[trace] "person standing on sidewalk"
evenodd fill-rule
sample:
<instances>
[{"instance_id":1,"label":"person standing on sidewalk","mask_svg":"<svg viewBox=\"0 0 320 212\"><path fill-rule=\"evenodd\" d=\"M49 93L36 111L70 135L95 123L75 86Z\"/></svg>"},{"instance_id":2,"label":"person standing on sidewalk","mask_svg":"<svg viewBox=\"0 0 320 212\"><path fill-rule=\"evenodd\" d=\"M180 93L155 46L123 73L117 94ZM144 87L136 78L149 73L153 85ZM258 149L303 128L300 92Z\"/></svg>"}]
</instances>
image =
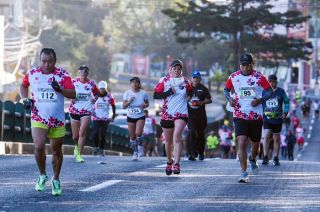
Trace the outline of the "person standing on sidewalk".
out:
<instances>
[{"instance_id":1,"label":"person standing on sidewalk","mask_svg":"<svg viewBox=\"0 0 320 212\"><path fill-rule=\"evenodd\" d=\"M166 174L171 176L172 172L175 174L180 174L180 163L182 147L183 147L182 140L182 135L183 131L186 126L188 121L187 98L187 93L192 92L192 86L189 80L182 76L183 65L181 61L176 58L171 64L169 70L170 74L164 77L162 77L155 87L154 99L163 99L163 105L160 124L163 130L166 142L165 145L167 159ZM172 155L172 146L174 146L174 160L173 162Z\"/></svg>"},{"instance_id":2,"label":"person standing on sidewalk","mask_svg":"<svg viewBox=\"0 0 320 212\"><path fill-rule=\"evenodd\" d=\"M247 183L249 180L247 169L247 146L248 138L250 138L252 142L251 155L249 159L250 161L250 167L254 175L259 173L258 164L257 166L256 157L259 152L259 143L261 139L261 134L263 122L263 112L261 103L269 99L273 92L269 83L265 77L259 72L253 69L254 64L253 55L246 53L240 57L240 69L230 75L225 85L224 92L226 98L234 109L233 118L238 145L238 149L240 164L242 171L239 181L241 183ZM235 98L231 97L230 93L233 88L234 90ZM263 90L267 91L264 96L262 94Z\"/></svg>"},{"instance_id":3,"label":"person standing on sidewalk","mask_svg":"<svg viewBox=\"0 0 320 212\"><path fill-rule=\"evenodd\" d=\"M31 131L35 150L34 152L40 175L36 183L35 189L38 191L44 191L46 182L49 180L46 171L46 164L45 143L47 138L49 138L52 151L52 164L53 168L52 189L52 195L61 195L62 191L59 177L63 160L62 146L65 134L66 134L64 109L64 97L73 99L77 96L71 79L67 71L61 68L56 67L56 54L53 48L43 48L40 53L40 67L31 69L25 76L20 87L20 95L26 108L31 110ZM32 99L28 99L28 94L29 86L31 89L31 95Z\"/></svg>"},{"instance_id":4,"label":"person standing on sidewalk","mask_svg":"<svg viewBox=\"0 0 320 212\"><path fill-rule=\"evenodd\" d=\"M206 86L204 86L201 82L202 79L199 71L195 71L192 75L192 91L188 95L188 127L189 130L187 146L189 156L189 160L194 161L199 154L199 160L204 160L205 140L206 142L205 134L205 130L207 126L207 117L205 108L205 104L212 103L211 96Z\"/></svg>"},{"instance_id":5,"label":"person standing on sidewalk","mask_svg":"<svg viewBox=\"0 0 320 212\"><path fill-rule=\"evenodd\" d=\"M94 104L94 107L93 112L91 117L92 121L92 128L90 138L93 142L94 144L93 155L97 155L104 156L105 140L106 136L106 132L108 128L109 123L113 121L116 115L116 112L115 101L111 93L108 91L107 86L107 82L103 81L98 82L99 96L97 100ZM109 111L111 105L112 111L112 118L109 117Z\"/></svg>"},{"instance_id":6,"label":"person standing on sidewalk","mask_svg":"<svg viewBox=\"0 0 320 212\"><path fill-rule=\"evenodd\" d=\"M86 65L79 66L79 77L73 79L73 83L75 86L77 95L76 99L72 100L69 109L70 117L71 121L72 135L73 140L75 144L74 151L74 155L76 162L81 163L85 162L82 156L85 143L87 129L89 125L90 121L90 117L92 113L93 109L93 103L97 100L99 91L96 85L95 81L88 78L89 73L89 69Z\"/></svg>"},{"instance_id":7,"label":"person standing on sidewalk","mask_svg":"<svg viewBox=\"0 0 320 212\"><path fill-rule=\"evenodd\" d=\"M277 86L278 81L277 80L277 76L272 74L268 78L268 80L271 85L273 92L272 96L266 101L262 102L263 110L263 126L265 135L264 137L263 146L264 156L262 164L266 165L269 164L269 159L268 155L269 143L270 137L273 137L273 142L274 142L273 146L274 152L273 165L278 166L280 165L279 159L280 145L281 140L280 135L282 129L283 121L286 118L289 111L289 106L290 102L285 90ZM265 90L262 94L264 95Z\"/></svg>"},{"instance_id":8,"label":"person standing on sidewalk","mask_svg":"<svg viewBox=\"0 0 320 212\"><path fill-rule=\"evenodd\" d=\"M133 151L133 155L132 160L137 161L142 154L144 156L142 142L143 144L143 130L145 123L145 117L144 110L149 106L149 102L147 92L142 89L140 79L137 77L132 77L130 80L131 89L125 92L123 98L123 108L126 109L127 107L127 120L130 139L130 146Z\"/></svg>"}]
</instances>

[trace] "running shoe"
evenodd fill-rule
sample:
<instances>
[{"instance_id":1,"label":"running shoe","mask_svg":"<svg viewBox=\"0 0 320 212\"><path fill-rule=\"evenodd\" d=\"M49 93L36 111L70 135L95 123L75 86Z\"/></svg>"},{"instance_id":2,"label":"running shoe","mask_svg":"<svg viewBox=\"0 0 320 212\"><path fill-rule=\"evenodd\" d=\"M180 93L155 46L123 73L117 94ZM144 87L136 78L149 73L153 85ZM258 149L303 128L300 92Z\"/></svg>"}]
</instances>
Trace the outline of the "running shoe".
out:
<instances>
[{"instance_id":1,"label":"running shoe","mask_svg":"<svg viewBox=\"0 0 320 212\"><path fill-rule=\"evenodd\" d=\"M96 156L98 155L99 148L95 147L93 149L93 155Z\"/></svg>"},{"instance_id":2,"label":"running shoe","mask_svg":"<svg viewBox=\"0 0 320 212\"><path fill-rule=\"evenodd\" d=\"M99 149L98 152L99 155L101 156L105 156L104 150L103 149Z\"/></svg>"},{"instance_id":3,"label":"running shoe","mask_svg":"<svg viewBox=\"0 0 320 212\"><path fill-rule=\"evenodd\" d=\"M166 175L171 175L172 174L172 170L173 166L172 161L171 163L167 162L166 171Z\"/></svg>"},{"instance_id":4,"label":"running shoe","mask_svg":"<svg viewBox=\"0 0 320 212\"><path fill-rule=\"evenodd\" d=\"M76 144L74 147L74 158L75 158L80 154L79 151L78 147Z\"/></svg>"},{"instance_id":5,"label":"running shoe","mask_svg":"<svg viewBox=\"0 0 320 212\"><path fill-rule=\"evenodd\" d=\"M259 173L259 168L257 163L256 160L251 160L250 158L250 168L253 174L256 175Z\"/></svg>"},{"instance_id":6,"label":"running shoe","mask_svg":"<svg viewBox=\"0 0 320 212\"><path fill-rule=\"evenodd\" d=\"M60 185L60 181L58 180L52 180L52 195L57 196L61 195L62 194L62 190Z\"/></svg>"},{"instance_id":7,"label":"running shoe","mask_svg":"<svg viewBox=\"0 0 320 212\"><path fill-rule=\"evenodd\" d=\"M179 163L178 163L174 164L174 165L172 169L173 173L176 174L180 174L180 167Z\"/></svg>"},{"instance_id":8,"label":"running shoe","mask_svg":"<svg viewBox=\"0 0 320 212\"><path fill-rule=\"evenodd\" d=\"M139 157L143 157L144 155L144 150L142 145L138 145L138 151Z\"/></svg>"},{"instance_id":9,"label":"running shoe","mask_svg":"<svg viewBox=\"0 0 320 212\"><path fill-rule=\"evenodd\" d=\"M269 163L269 161L268 156L264 156L263 159L262 164L264 165L268 165Z\"/></svg>"},{"instance_id":10,"label":"running shoe","mask_svg":"<svg viewBox=\"0 0 320 212\"><path fill-rule=\"evenodd\" d=\"M273 165L278 166L280 166L279 158L278 157L274 157L273 161Z\"/></svg>"},{"instance_id":11,"label":"running shoe","mask_svg":"<svg viewBox=\"0 0 320 212\"><path fill-rule=\"evenodd\" d=\"M238 181L240 183L249 183L249 181L248 172L244 171L244 173L243 171Z\"/></svg>"},{"instance_id":12,"label":"running shoe","mask_svg":"<svg viewBox=\"0 0 320 212\"><path fill-rule=\"evenodd\" d=\"M197 160L191 155L189 155L188 160L193 161Z\"/></svg>"},{"instance_id":13,"label":"running shoe","mask_svg":"<svg viewBox=\"0 0 320 212\"><path fill-rule=\"evenodd\" d=\"M133 153L132 161L133 160L134 161L138 161L139 157L138 149L137 151L136 149Z\"/></svg>"},{"instance_id":14,"label":"running shoe","mask_svg":"<svg viewBox=\"0 0 320 212\"><path fill-rule=\"evenodd\" d=\"M199 154L199 160L202 161L204 160L204 154Z\"/></svg>"},{"instance_id":15,"label":"running shoe","mask_svg":"<svg viewBox=\"0 0 320 212\"><path fill-rule=\"evenodd\" d=\"M46 175L40 175L37 181L35 186L35 190L40 191L44 191L45 189L45 185L48 180L48 176Z\"/></svg>"},{"instance_id":16,"label":"running shoe","mask_svg":"<svg viewBox=\"0 0 320 212\"><path fill-rule=\"evenodd\" d=\"M77 158L75 159L77 163L84 163L84 161L83 157L79 154L75 157Z\"/></svg>"}]
</instances>

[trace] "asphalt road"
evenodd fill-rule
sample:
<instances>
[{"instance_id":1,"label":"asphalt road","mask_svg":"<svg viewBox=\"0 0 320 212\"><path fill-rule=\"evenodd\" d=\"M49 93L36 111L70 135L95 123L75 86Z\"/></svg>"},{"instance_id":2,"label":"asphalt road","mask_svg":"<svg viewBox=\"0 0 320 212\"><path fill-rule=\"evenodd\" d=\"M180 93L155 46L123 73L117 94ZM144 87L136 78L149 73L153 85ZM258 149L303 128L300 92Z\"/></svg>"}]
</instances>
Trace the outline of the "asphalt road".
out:
<instances>
[{"instance_id":1,"label":"asphalt road","mask_svg":"<svg viewBox=\"0 0 320 212\"><path fill-rule=\"evenodd\" d=\"M47 182L47 188L43 193L33 190L38 173L33 156L0 156L0 171L1 175L0 188L0 211L133 211L320 211L320 205L320 163L297 161L292 162L282 161L281 166L277 167L271 165L265 166L260 166L261 170L258 176L250 176L250 184L241 184L237 181L240 173L239 162L234 160L207 159L203 161L183 161L181 165L182 171L180 175L166 176L164 171L165 159L157 157L149 158L144 157L138 162L131 161L131 157L118 157L114 156L100 157L87 156L84 164L75 163L71 157L65 157L61 177L63 192L62 196L56 197L51 195L51 185ZM52 177L50 157L47 158L48 176ZM102 160L107 164L97 164Z\"/></svg>"}]
</instances>

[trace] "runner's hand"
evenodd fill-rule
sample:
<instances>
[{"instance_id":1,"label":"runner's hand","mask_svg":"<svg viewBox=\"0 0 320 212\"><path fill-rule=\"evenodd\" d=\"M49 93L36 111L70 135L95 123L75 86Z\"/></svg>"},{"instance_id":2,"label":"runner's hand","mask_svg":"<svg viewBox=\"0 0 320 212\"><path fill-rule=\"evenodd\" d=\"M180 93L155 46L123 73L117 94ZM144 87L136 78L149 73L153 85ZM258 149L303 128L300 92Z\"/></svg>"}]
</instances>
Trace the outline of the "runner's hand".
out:
<instances>
[{"instance_id":1,"label":"runner's hand","mask_svg":"<svg viewBox=\"0 0 320 212\"><path fill-rule=\"evenodd\" d=\"M234 101L230 96L229 103L231 107L234 107Z\"/></svg>"},{"instance_id":2,"label":"runner's hand","mask_svg":"<svg viewBox=\"0 0 320 212\"><path fill-rule=\"evenodd\" d=\"M62 91L58 83L53 76L53 80L51 84L51 85L54 90L59 93Z\"/></svg>"},{"instance_id":3,"label":"runner's hand","mask_svg":"<svg viewBox=\"0 0 320 212\"><path fill-rule=\"evenodd\" d=\"M30 110L33 104L33 100L29 98L25 98L23 101L24 108L27 110Z\"/></svg>"},{"instance_id":4,"label":"runner's hand","mask_svg":"<svg viewBox=\"0 0 320 212\"><path fill-rule=\"evenodd\" d=\"M253 99L251 103L251 106L255 107L259 105L261 102L261 100L259 99Z\"/></svg>"}]
</instances>

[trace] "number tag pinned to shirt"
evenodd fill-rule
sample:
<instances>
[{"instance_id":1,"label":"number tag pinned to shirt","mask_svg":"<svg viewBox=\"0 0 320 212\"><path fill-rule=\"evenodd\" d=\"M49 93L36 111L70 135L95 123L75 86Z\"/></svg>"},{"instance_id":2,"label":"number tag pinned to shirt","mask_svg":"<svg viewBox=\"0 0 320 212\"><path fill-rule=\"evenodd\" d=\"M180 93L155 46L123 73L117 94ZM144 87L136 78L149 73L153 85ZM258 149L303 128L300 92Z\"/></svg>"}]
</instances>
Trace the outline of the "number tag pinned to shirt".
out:
<instances>
[{"instance_id":1,"label":"number tag pinned to shirt","mask_svg":"<svg viewBox=\"0 0 320 212\"><path fill-rule=\"evenodd\" d=\"M141 108L137 107L131 107L129 108L128 109L128 113L131 114L138 114L142 113L142 112Z\"/></svg>"},{"instance_id":2,"label":"number tag pinned to shirt","mask_svg":"<svg viewBox=\"0 0 320 212\"><path fill-rule=\"evenodd\" d=\"M278 100L275 98L271 99L270 99L266 101L266 107L269 108L274 108L278 107Z\"/></svg>"},{"instance_id":3,"label":"number tag pinned to shirt","mask_svg":"<svg viewBox=\"0 0 320 212\"><path fill-rule=\"evenodd\" d=\"M247 88L240 88L240 98L252 98L256 97L256 93L254 89L255 88L251 88L249 87Z\"/></svg>"},{"instance_id":4,"label":"number tag pinned to shirt","mask_svg":"<svg viewBox=\"0 0 320 212\"><path fill-rule=\"evenodd\" d=\"M57 96L56 92L55 92L51 89L47 89L43 90L39 90L38 93L38 101L41 102L57 102Z\"/></svg>"}]
</instances>

